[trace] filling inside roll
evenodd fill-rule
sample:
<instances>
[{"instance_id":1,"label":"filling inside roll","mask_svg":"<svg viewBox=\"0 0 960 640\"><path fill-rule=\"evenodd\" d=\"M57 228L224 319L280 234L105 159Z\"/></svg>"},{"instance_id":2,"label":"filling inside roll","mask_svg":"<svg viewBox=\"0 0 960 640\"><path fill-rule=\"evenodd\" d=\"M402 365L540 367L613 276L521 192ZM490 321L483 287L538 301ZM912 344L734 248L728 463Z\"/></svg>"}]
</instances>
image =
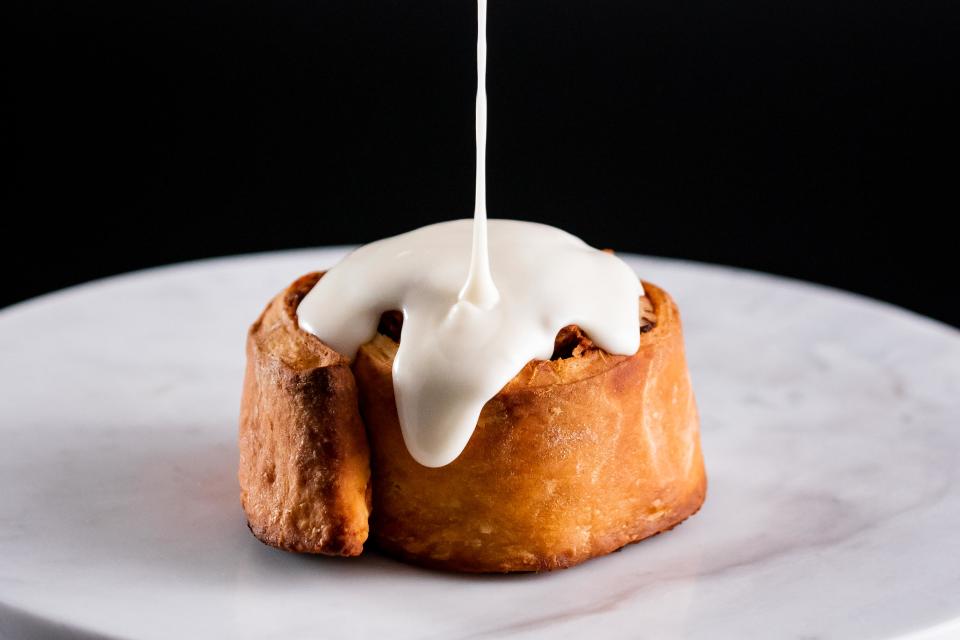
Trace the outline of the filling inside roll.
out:
<instances>
[{"instance_id":1,"label":"filling inside roll","mask_svg":"<svg viewBox=\"0 0 960 640\"><path fill-rule=\"evenodd\" d=\"M560 360L579 356L588 351L601 350L578 325L567 325L557 335L551 360ZM401 339L401 334L403 323L403 313L398 310L390 310L382 314L378 325L377 332L399 344ZM641 335L653 329L657 323L652 303L647 296L641 296L640 301L640 329Z\"/></svg>"}]
</instances>

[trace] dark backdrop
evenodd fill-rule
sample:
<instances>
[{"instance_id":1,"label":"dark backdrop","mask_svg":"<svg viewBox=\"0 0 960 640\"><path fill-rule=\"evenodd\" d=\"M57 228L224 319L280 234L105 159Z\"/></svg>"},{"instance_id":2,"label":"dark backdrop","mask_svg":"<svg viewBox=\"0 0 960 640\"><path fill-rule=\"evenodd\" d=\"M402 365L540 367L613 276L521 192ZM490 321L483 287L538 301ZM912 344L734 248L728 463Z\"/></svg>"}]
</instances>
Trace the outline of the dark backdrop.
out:
<instances>
[{"instance_id":1,"label":"dark backdrop","mask_svg":"<svg viewBox=\"0 0 960 640\"><path fill-rule=\"evenodd\" d=\"M866 293L960 325L955 262L958 244L951 220L956 218L959 13L955 2L827 0L640 1L490 0L490 215L545 221L568 229L598 246L736 265L804 278ZM6 4L3 151L13 162L4 179L2 304L102 275L184 259L288 247L360 242L472 212L475 6L468 0L189 0L20 0Z\"/></svg>"}]
</instances>

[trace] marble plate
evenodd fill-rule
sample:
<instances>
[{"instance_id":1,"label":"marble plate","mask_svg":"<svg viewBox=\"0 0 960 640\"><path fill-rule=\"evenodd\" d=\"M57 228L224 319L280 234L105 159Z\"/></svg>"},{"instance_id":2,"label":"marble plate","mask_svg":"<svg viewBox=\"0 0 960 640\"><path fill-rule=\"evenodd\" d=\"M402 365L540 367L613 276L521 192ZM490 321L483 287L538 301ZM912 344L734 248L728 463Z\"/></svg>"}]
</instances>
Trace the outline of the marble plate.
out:
<instances>
[{"instance_id":1,"label":"marble plate","mask_svg":"<svg viewBox=\"0 0 960 640\"><path fill-rule=\"evenodd\" d=\"M699 401L710 488L704 510L672 532L571 570L542 575L462 576L425 571L370 554L356 560L295 556L264 547L248 533L238 501L235 436L245 332L268 298L297 275L332 263L343 250L327 249L221 259L134 273L54 293L0 312L0 637L229 638L385 637L390 638L960 638L960 332L902 310L841 292L754 273L675 261L629 258L639 273L671 290L683 309L691 371Z\"/></svg>"}]
</instances>

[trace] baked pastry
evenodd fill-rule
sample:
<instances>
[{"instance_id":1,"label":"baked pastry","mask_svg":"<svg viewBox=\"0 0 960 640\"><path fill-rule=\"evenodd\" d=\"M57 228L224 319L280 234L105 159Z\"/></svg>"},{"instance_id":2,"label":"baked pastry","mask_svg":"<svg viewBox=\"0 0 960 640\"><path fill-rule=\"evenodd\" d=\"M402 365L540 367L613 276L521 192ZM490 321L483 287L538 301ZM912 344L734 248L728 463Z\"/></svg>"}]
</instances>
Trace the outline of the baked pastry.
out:
<instances>
[{"instance_id":1,"label":"baked pastry","mask_svg":"<svg viewBox=\"0 0 960 640\"><path fill-rule=\"evenodd\" d=\"M697 411L686 365L679 313L673 300L662 290L645 281L639 321L643 334L639 350L631 356L608 355L574 325L560 331L552 360L532 360L484 406L475 430L462 454L446 466L431 469L416 462L405 448L397 415L390 369L398 347L400 315L384 313L377 336L360 348L353 362L298 326L297 306L323 274L306 274L271 301L249 332L240 426L240 480L242 501L252 533L266 544L292 551L351 556L360 554L369 538L382 551L415 563L443 569L473 572L537 571L567 567L672 528L697 511L705 498L706 480L699 440Z\"/></svg>"}]
</instances>

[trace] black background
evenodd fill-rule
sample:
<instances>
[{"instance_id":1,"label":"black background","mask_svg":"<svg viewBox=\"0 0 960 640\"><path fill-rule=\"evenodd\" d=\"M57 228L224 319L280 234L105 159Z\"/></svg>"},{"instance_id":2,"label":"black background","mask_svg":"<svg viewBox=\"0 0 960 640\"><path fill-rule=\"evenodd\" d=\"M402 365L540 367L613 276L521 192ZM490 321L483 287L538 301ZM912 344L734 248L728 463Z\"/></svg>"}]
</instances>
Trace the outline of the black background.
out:
<instances>
[{"instance_id":1,"label":"black background","mask_svg":"<svg viewBox=\"0 0 960 640\"><path fill-rule=\"evenodd\" d=\"M960 12L952 2L813 0L707 2L491 0L489 32L489 208L492 216L537 220L562 226L600 247L732 264L816 281L876 296L960 326L956 261L957 93ZM38 0L6 4L3 151L13 166L5 171L1 305L98 276L185 259L288 247L363 242L432 222L472 214L475 4L463 0L233 1Z\"/></svg>"}]
</instances>

